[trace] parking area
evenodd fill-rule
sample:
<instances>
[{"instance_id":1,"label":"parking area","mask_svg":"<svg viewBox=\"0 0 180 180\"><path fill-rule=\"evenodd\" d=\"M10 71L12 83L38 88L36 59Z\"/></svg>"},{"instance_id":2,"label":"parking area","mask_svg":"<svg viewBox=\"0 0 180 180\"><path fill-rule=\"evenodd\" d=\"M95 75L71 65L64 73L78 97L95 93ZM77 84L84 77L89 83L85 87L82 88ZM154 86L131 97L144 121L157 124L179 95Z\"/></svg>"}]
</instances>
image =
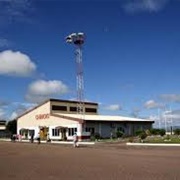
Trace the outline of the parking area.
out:
<instances>
[{"instance_id":1,"label":"parking area","mask_svg":"<svg viewBox=\"0 0 180 180\"><path fill-rule=\"evenodd\" d=\"M93 180L91 179L98 180L121 180L142 180L176 180L180 179L180 147L128 147L122 144L106 145L82 146L78 148L73 148L72 145L33 144L29 143L24 143L0 142L0 179L5 180L37 180L41 179L46 180Z\"/></svg>"}]
</instances>

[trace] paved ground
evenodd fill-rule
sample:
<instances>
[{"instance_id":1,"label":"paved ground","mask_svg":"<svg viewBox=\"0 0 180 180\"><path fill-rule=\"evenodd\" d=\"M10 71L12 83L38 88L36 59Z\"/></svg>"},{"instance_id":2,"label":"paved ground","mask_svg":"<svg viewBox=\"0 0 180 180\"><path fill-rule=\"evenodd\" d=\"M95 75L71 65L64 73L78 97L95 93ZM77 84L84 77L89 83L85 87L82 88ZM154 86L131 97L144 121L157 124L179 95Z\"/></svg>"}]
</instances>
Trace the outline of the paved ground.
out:
<instances>
[{"instance_id":1,"label":"paved ground","mask_svg":"<svg viewBox=\"0 0 180 180\"><path fill-rule=\"evenodd\" d=\"M76 148L69 145L58 145L44 144L38 145L36 144L24 143L0 142L0 179L3 180L180 180L180 147L130 147L120 144L111 144L109 147L105 144Z\"/></svg>"}]
</instances>

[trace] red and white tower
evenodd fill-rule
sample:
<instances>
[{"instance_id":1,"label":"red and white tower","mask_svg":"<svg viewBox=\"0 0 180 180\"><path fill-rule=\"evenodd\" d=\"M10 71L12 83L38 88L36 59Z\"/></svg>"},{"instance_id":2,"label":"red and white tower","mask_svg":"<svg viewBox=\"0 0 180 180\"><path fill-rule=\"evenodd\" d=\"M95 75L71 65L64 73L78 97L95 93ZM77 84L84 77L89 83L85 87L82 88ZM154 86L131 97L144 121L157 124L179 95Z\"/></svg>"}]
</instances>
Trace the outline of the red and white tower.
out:
<instances>
[{"instance_id":1,"label":"red and white tower","mask_svg":"<svg viewBox=\"0 0 180 180\"><path fill-rule=\"evenodd\" d=\"M76 68L77 73L76 74L76 78L77 98L77 113L82 120L84 119L84 110L85 112L84 105L84 85L83 72L82 55L82 46L84 43L84 33L78 32L80 33L73 33L66 37L66 42L71 44L75 45L75 52ZM83 129L81 125L81 128L79 128L80 134L82 134Z\"/></svg>"}]
</instances>

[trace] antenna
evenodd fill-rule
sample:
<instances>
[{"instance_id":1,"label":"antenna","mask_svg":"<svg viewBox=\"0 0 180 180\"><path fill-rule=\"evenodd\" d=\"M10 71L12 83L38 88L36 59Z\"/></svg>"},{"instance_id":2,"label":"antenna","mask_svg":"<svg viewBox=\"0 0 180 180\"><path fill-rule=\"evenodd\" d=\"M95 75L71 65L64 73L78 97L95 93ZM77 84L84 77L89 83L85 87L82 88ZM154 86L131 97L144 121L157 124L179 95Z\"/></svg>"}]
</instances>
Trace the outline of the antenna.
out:
<instances>
[{"instance_id":1,"label":"antenna","mask_svg":"<svg viewBox=\"0 0 180 180\"><path fill-rule=\"evenodd\" d=\"M84 108L84 85L83 72L82 55L82 45L84 44L84 40L85 38L84 33L80 32L77 33L73 33L67 36L66 38L66 42L71 44L75 45L75 51L76 69L77 73L76 74L76 79L77 97L77 115L78 113L80 117L83 121L85 109ZM80 130L81 132L79 133L82 133L82 126Z\"/></svg>"}]
</instances>

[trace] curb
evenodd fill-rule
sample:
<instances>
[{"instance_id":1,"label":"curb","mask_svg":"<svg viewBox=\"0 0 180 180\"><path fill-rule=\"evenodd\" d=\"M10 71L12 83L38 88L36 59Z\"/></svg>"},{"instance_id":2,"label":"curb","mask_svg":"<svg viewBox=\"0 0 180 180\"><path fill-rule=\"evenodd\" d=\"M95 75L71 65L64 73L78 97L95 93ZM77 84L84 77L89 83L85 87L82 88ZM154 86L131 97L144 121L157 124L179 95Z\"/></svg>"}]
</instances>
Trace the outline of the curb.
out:
<instances>
[{"instance_id":1,"label":"curb","mask_svg":"<svg viewBox=\"0 0 180 180\"><path fill-rule=\"evenodd\" d=\"M179 146L180 148L180 144L172 144L158 143L126 143L126 145L131 146L164 146L168 147Z\"/></svg>"},{"instance_id":2,"label":"curb","mask_svg":"<svg viewBox=\"0 0 180 180\"><path fill-rule=\"evenodd\" d=\"M67 144L72 145L73 143L73 142L59 141L50 141L52 142L41 141L41 143L46 144L62 144L66 145L64 144L69 145ZM94 142L78 142L79 145L93 145L96 143ZM30 141L28 140L24 140L18 141L18 140L15 142L24 143L30 143ZM9 139L0 139L0 141L11 142L11 140ZM37 143L36 139L34 142L35 143Z\"/></svg>"}]
</instances>

